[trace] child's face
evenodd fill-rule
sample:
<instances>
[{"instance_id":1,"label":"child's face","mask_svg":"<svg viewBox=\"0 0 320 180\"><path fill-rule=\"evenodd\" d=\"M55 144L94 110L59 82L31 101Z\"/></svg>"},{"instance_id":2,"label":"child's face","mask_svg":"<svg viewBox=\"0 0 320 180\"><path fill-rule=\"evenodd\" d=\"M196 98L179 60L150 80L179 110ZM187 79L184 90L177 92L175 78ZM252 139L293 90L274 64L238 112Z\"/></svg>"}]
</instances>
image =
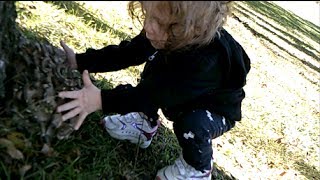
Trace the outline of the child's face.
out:
<instances>
[{"instance_id":1,"label":"child's face","mask_svg":"<svg viewBox=\"0 0 320 180\"><path fill-rule=\"evenodd\" d=\"M147 12L146 15L144 23L144 29L146 33L146 36L150 41L153 47L157 49L163 49L168 38L167 28L165 24L161 23L164 22L166 22L166 16L158 10L155 9L155 10L151 12Z\"/></svg>"}]
</instances>

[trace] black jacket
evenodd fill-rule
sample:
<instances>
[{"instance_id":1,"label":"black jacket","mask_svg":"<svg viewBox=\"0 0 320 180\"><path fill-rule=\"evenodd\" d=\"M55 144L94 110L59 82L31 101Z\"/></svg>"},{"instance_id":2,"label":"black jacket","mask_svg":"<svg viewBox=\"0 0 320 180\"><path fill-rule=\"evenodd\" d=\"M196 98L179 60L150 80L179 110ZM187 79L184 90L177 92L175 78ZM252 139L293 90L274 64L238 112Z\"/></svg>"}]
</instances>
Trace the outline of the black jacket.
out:
<instances>
[{"instance_id":1,"label":"black jacket","mask_svg":"<svg viewBox=\"0 0 320 180\"><path fill-rule=\"evenodd\" d=\"M108 113L112 112L124 114L130 112L149 112L161 108L165 116L169 118L174 117L177 113L199 108L209 109L234 121L241 121L241 103L245 95L243 87L246 83L246 76L250 69L250 60L240 44L226 31L222 29L221 38L216 37L212 43L206 46L199 48L191 48L187 50L168 53L153 48L143 32L130 41L123 41L118 45L109 45L99 50L89 49L84 53L76 55L79 71L86 69L91 73L115 71L146 62L139 84L133 88L118 88L107 90L101 90L103 112Z\"/></svg>"}]
</instances>

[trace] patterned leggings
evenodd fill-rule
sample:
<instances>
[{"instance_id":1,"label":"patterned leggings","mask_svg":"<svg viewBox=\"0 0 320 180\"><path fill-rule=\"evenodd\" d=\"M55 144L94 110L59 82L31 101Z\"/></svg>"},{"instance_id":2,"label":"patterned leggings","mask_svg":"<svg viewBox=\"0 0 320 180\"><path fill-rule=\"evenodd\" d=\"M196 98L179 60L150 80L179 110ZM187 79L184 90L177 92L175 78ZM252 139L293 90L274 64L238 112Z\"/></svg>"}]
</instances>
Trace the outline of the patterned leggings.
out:
<instances>
[{"instance_id":1,"label":"patterned leggings","mask_svg":"<svg viewBox=\"0 0 320 180\"><path fill-rule=\"evenodd\" d=\"M173 125L175 134L177 138L182 149L183 157L187 163L196 169L200 171L205 170L211 170L211 160L213 151L212 148L212 139L216 138L220 136L235 126L235 122L229 121L222 116L210 111L198 109L184 114L177 119L173 120Z\"/></svg>"}]
</instances>

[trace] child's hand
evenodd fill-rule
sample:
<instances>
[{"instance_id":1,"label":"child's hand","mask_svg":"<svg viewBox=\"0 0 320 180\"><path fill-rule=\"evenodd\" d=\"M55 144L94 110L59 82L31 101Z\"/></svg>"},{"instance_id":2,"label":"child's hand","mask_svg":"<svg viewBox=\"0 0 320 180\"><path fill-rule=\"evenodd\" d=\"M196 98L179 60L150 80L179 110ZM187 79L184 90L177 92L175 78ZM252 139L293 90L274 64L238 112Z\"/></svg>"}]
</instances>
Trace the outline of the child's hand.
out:
<instances>
[{"instance_id":1,"label":"child's hand","mask_svg":"<svg viewBox=\"0 0 320 180\"><path fill-rule=\"evenodd\" d=\"M101 94L101 90L92 84L87 70L85 70L82 75L83 77L84 86L81 90L77 91L64 91L59 93L59 97L64 98L69 98L73 99L73 100L57 107L57 112L59 112L70 111L62 116L63 121L65 121L78 115L78 118L75 126L75 130L78 130L81 125L86 117L88 115L91 113L96 111L102 109Z\"/></svg>"},{"instance_id":2,"label":"child's hand","mask_svg":"<svg viewBox=\"0 0 320 180\"><path fill-rule=\"evenodd\" d=\"M73 69L77 69L77 65L75 53L74 53L73 49L72 49L66 45L64 41L61 40L60 43L63 48L65 52L67 57L68 65Z\"/></svg>"}]
</instances>

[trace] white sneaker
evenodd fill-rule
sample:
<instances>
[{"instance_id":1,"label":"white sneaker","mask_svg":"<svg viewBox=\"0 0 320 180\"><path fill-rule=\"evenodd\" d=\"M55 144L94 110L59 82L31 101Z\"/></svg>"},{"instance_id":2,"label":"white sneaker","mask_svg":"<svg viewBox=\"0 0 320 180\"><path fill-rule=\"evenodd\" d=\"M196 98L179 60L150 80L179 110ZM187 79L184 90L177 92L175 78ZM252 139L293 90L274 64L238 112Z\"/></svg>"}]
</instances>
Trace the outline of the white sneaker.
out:
<instances>
[{"instance_id":1,"label":"white sneaker","mask_svg":"<svg viewBox=\"0 0 320 180\"><path fill-rule=\"evenodd\" d=\"M156 133L158 126L158 125L152 128L151 127L148 121L146 120L147 118L143 113L133 112L125 115L121 115L119 114L110 116L106 116L102 121L108 133L114 138L121 140L128 140L132 143L138 144L142 148L147 148L151 143L153 137Z\"/></svg>"},{"instance_id":2,"label":"white sneaker","mask_svg":"<svg viewBox=\"0 0 320 180\"><path fill-rule=\"evenodd\" d=\"M211 170L205 170L205 172L202 172L197 170L191 166L186 163L181 154L180 156L175 162L173 165L167 166L163 168L157 172L156 180L191 180L195 179L204 180L211 180ZM213 158L211 162L211 168L213 165Z\"/></svg>"}]
</instances>

